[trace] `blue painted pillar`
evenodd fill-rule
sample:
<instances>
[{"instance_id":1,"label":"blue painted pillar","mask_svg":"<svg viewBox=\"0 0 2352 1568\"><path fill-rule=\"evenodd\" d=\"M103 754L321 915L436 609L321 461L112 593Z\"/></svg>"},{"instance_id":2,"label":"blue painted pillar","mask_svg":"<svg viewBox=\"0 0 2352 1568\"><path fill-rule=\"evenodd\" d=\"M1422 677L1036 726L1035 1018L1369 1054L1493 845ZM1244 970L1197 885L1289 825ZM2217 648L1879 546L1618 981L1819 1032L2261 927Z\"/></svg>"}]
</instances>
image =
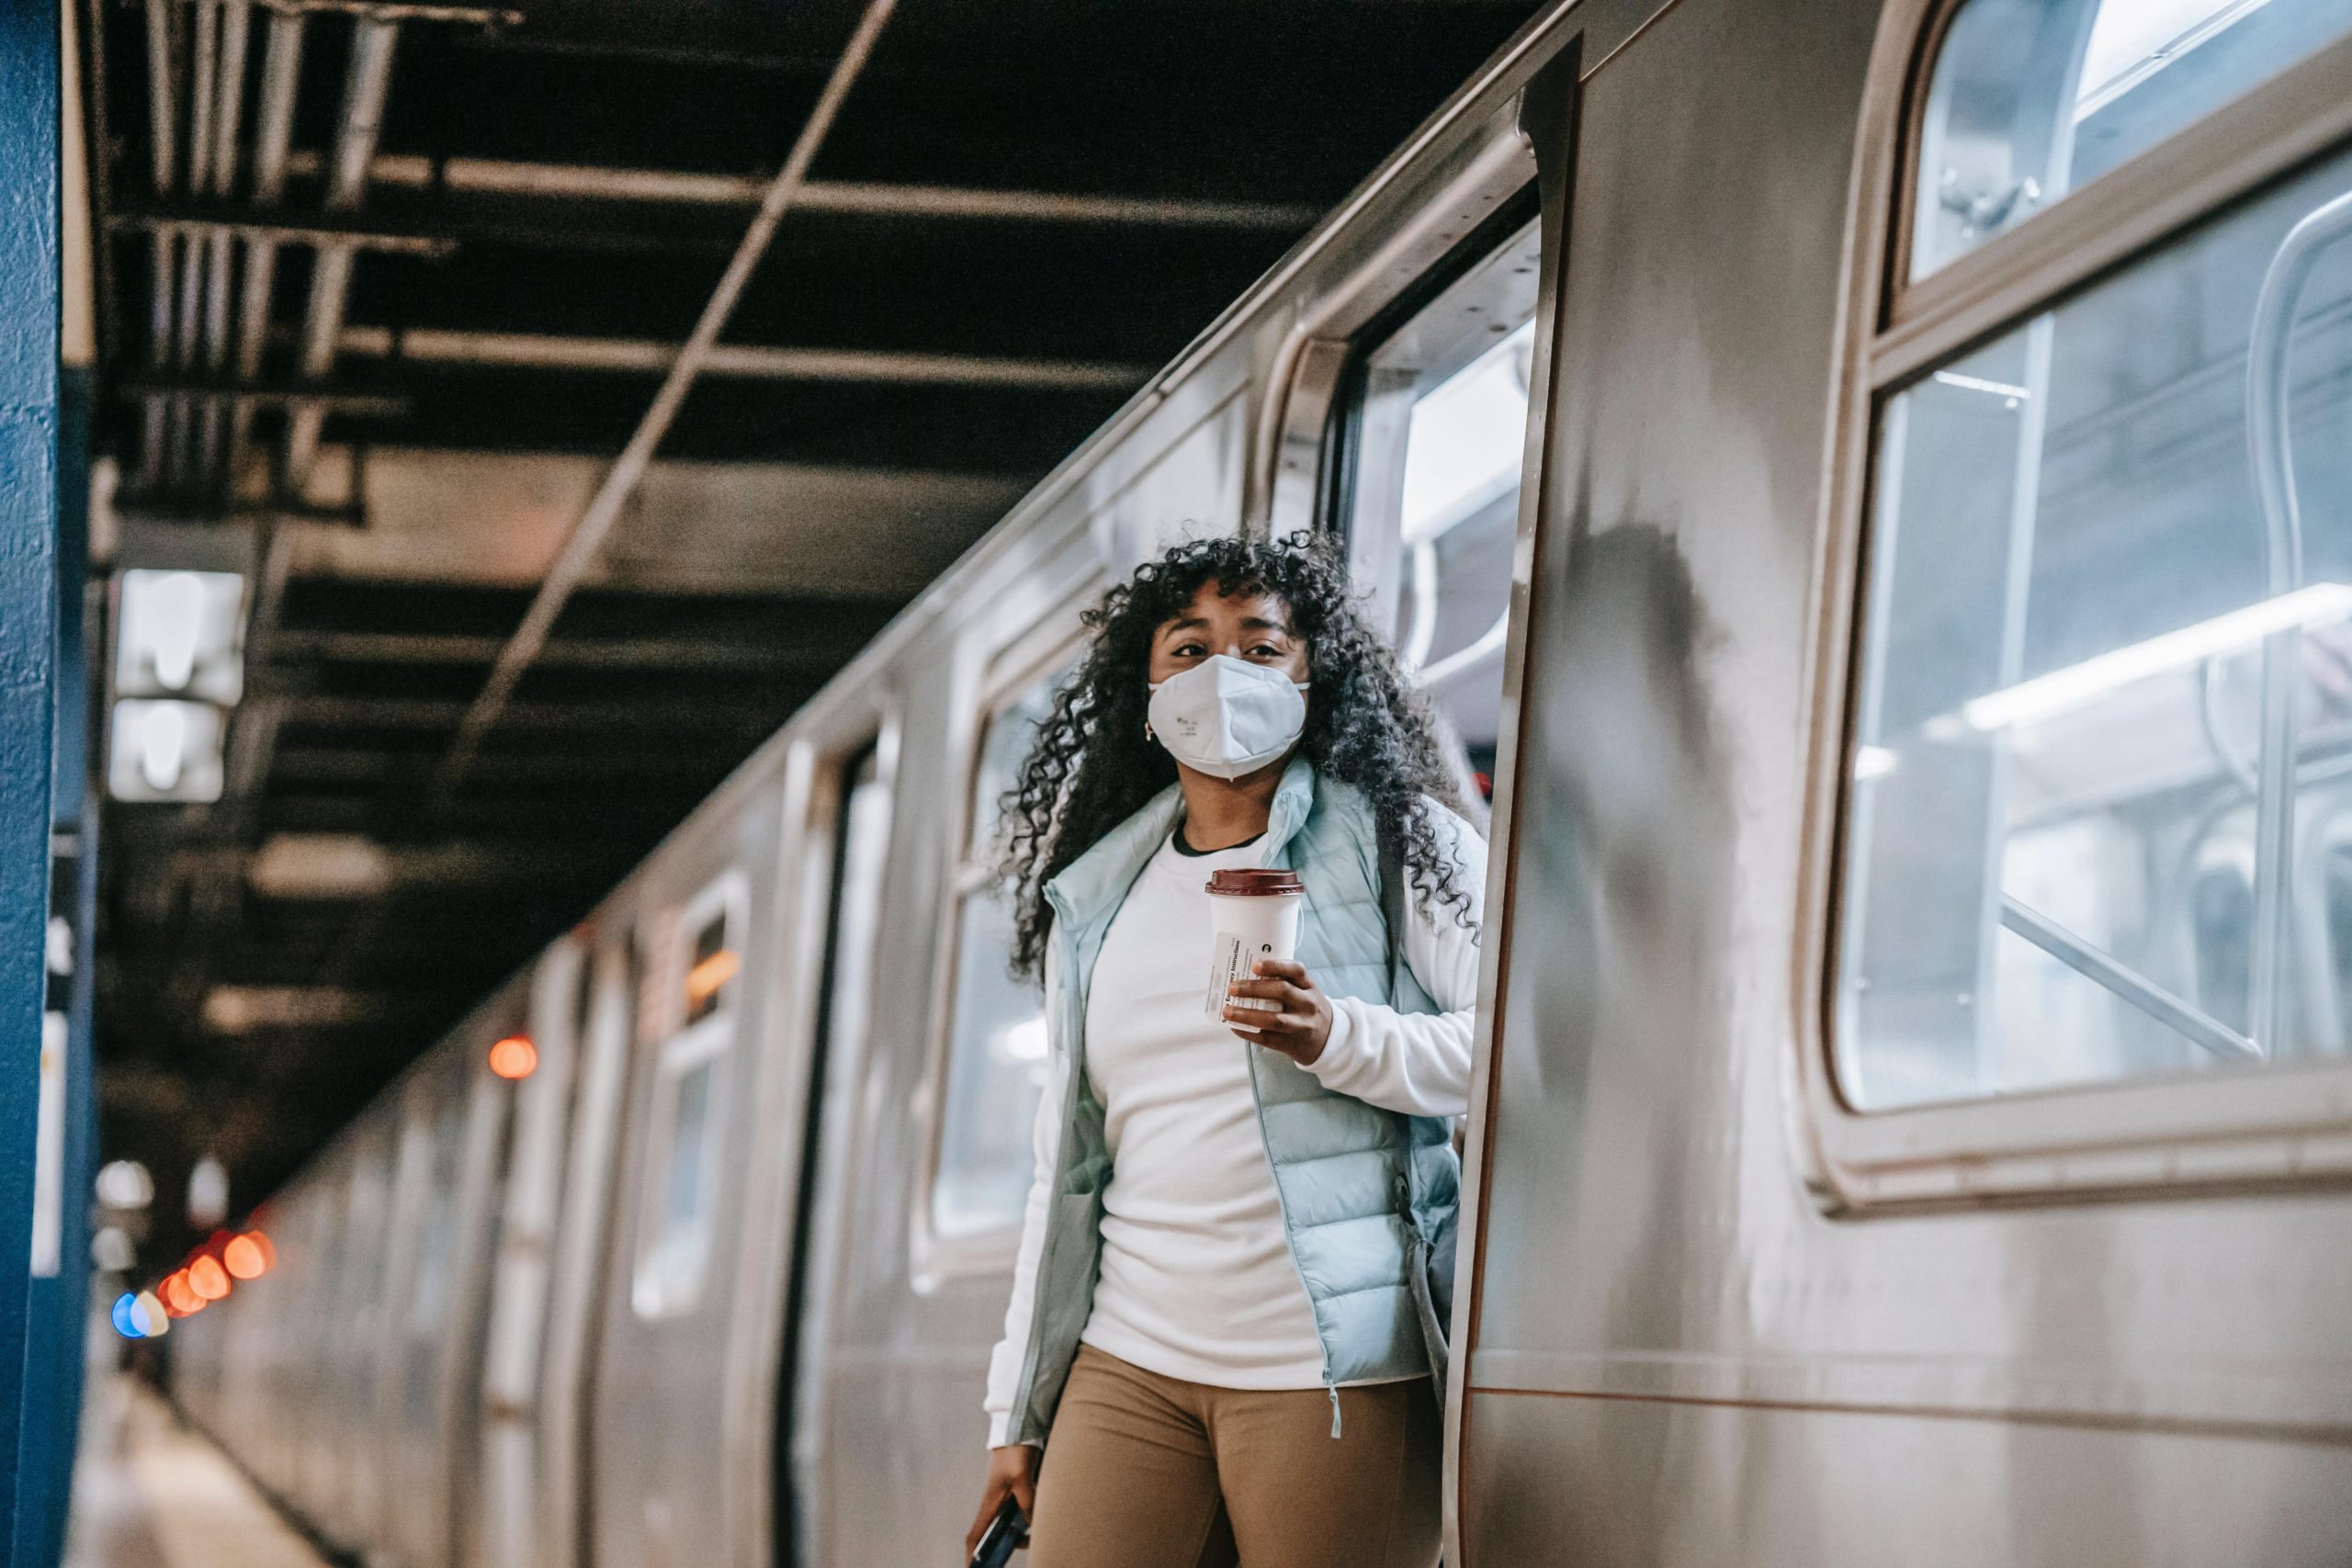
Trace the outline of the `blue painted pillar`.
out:
<instances>
[{"instance_id":1,"label":"blue painted pillar","mask_svg":"<svg viewBox=\"0 0 2352 1568\"><path fill-rule=\"evenodd\" d=\"M0 1540L14 1568L28 1305L28 1285L40 1039L46 994L45 935L48 923L55 637L59 315L59 8L37 0L7 0L0 5Z\"/></svg>"},{"instance_id":2,"label":"blue painted pillar","mask_svg":"<svg viewBox=\"0 0 2352 1568\"><path fill-rule=\"evenodd\" d=\"M62 1037L44 1040L46 1091L54 1098L39 1131L33 1221L15 1562L20 1568L57 1568L62 1558L83 1393L96 1117L93 1029L96 802L90 794L88 744L90 660L84 612L87 560L88 466L92 378L88 367L68 363L62 371L57 453L56 616L47 1018L44 1025Z\"/></svg>"}]
</instances>

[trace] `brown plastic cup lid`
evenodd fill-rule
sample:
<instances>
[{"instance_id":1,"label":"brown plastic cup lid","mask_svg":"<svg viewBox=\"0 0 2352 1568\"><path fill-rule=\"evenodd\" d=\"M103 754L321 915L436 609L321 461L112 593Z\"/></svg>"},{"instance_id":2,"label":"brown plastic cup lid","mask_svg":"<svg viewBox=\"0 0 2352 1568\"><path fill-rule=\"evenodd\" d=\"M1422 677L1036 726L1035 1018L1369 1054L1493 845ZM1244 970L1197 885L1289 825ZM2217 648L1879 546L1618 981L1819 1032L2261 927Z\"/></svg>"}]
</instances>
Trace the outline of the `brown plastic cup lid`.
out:
<instances>
[{"instance_id":1,"label":"brown plastic cup lid","mask_svg":"<svg viewBox=\"0 0 2352 1568\"><path fill-rule=\"evenodd\" d=\"M1214 897L1261 897L1303 894L1303 885L1295 871L1284 869L1230 869L1216 871L1205 888Z\"/></svg>"}]
</instances>

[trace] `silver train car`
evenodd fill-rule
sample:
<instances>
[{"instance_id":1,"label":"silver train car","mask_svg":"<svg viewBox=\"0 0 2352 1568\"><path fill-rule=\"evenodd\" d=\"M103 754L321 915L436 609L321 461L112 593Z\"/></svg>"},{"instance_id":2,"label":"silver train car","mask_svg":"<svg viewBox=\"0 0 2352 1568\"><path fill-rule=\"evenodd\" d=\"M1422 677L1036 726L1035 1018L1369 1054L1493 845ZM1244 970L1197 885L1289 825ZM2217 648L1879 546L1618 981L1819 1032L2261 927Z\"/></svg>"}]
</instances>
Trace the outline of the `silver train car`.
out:
<instances>
[{"instance_id":1,"label":"silver train car","mask_svg":"<svg viewBox=\"0 0 2352 1568\"><path fill-rule=\"evenodd\" d=\"M1493 868L1447 1428L1448 1562L1457 1564L2335 1564L2352 1552L2352 8L2339 0L1575 0L1540 17L1311 236L898 620L571 936L484 1006L267 1207L282 1267L174 1331L178 1400L326 1539L392 1568L752 1568L947 1562L980 1479L980 1387L1006 1293L1044 1036L1035 998L1004 977L1005 908L987 872L991 808L1093 596L1175 533L1207 528L1342 530L1367 593L1492 794ZM535 1041L538 1070L511 1085L482 1066L503 1034Z\"/></svg>"}]
</instances>

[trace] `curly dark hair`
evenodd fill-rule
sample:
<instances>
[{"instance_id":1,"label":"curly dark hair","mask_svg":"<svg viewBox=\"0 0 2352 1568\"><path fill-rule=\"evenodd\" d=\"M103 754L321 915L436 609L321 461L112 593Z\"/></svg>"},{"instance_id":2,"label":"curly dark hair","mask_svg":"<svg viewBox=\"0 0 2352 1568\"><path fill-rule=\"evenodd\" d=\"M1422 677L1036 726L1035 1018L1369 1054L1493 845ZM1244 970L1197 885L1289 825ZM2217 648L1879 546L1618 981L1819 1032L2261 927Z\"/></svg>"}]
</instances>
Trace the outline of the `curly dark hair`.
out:
<instances>
[{"instance_id":1,"label":"curly dark hair","mask_svg":"<svg viewBox=\"0 0 2352 1568\"><path fill-rule=\"evenodd\" d=\"M1424 909L1449 906L1466 927L1470 895L1457 877L1458 862L1442 852L1426 804L1430 797L1462 809L1454 778L1445 765L1431 715L1358 610L1342 558L1328 540L1303 532L1273 542L1229 536L1181 543L1112 590L1082 619L1094 635L1080 665L1057 692L1013 786L1001 799L1005 845L1001 868L1017 897L1012 972L1025 977L1040 971L1053 915L1043 896L1044 885L1178 777L1175 761L1146 731L1149 654L1154 634L1211 582L1227 598L1270 594L1289 607L1293 630L1308 643L1310 686L1301 749L1321 777L1350 783L1365 795L1385 838L1401 845L1410 884Z\"/></svg>"}]
</instances>

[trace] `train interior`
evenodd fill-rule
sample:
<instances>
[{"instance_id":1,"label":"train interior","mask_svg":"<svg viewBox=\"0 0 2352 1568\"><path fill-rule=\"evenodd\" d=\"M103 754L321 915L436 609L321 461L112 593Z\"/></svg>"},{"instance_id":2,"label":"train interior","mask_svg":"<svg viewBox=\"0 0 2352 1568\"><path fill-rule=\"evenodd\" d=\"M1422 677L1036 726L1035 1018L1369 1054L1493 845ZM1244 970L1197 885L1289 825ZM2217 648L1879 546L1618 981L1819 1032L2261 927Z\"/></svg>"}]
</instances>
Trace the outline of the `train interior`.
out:
<instances>
[{"instance_id":1,"label":"train interior","mask_svg":"<svg viewBox=\"0 0 2352 1568\"><path fill-rule=\"evenodd\" d=\"M2325 161L1935 372L1892 401L1883 428L1871 674L1863 691L1847 987L1849 1073L1862 1103L1894 1106L2152 1073L2199 1071L2255 1055L2340 1056L2347 976L2337 752L2347 738L2345 626L2333 611L2352 539L2335 525L2348 490L2337 321L2352 299L2352 256L2322 255L2278 321L2256 310L2287 233L2343 184L2346 164ZM2035 160L2066 174L2037 182L2047 203L2343 29L2333 7L2272 4L2153 68L2129 7L2106 7L2090 22L2077 77L1996 103L2017 72L1996 6L1974 11L1947 46L1926 126L1913 274L1924 277L2000 227L1972 216L2017 199ZM2296 338L2284 406L2250 408L2246 367L2280 355ZM2259 604L2306 593L2312 612L2267 638ZM1873 911L1869 888L1880 882L1946 894ZM2265 690L2284 636L2298 661L2290 690ZM2288 466L2293 495L2269 488L2247 453ZM2283 798L2263 792L2285 755L2299 759Z\"/></svg>"}]
</instances>

